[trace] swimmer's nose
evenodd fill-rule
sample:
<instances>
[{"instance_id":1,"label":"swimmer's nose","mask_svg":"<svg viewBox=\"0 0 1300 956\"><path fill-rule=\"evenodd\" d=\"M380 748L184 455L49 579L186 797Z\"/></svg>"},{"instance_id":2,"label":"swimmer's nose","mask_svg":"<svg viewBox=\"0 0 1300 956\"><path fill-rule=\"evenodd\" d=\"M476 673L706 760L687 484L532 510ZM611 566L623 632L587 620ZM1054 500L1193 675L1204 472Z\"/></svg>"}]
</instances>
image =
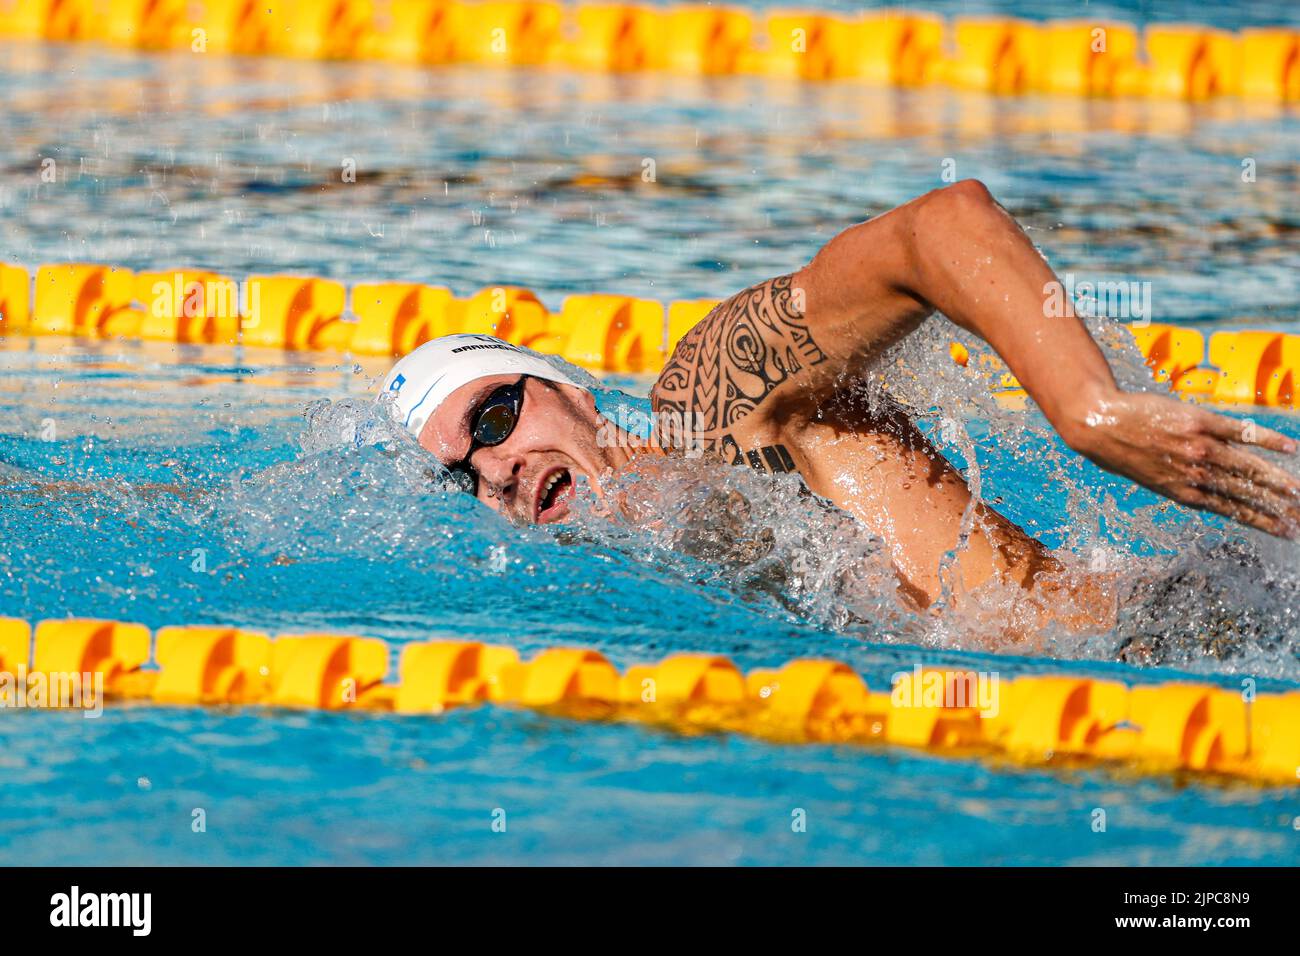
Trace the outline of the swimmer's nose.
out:
<instances>
[{"instance_id":1,"label":"swimmer's nose","mask_svg":"<svg viewBox=\"0 0 1300 956\"><path fill-rule=\"evenodd\" d=\"M520 475L524 466L524 459L516 454L504 453L496 448L485 448L480 452L476 466L480 476L486 485L488 495L499 499L502 505L512 504L518 495Z\"/></svg>"}]
</instances>

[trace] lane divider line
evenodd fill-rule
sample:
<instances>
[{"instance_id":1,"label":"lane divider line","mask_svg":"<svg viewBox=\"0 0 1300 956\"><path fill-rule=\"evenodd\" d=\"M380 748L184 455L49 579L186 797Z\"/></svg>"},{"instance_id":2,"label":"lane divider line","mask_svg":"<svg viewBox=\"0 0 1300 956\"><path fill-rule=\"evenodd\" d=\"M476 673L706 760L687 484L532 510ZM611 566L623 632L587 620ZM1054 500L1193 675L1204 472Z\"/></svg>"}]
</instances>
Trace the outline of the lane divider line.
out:
<instances>
[{"instance_id":1,"label":"lane divider line","mask_svg":"<svg viewBox=\"0 0 1300 956\"><path fill-rule=\"evenodd\" d=\"M1001 94L1040 92L1088 97L1172 97L1197 100L1226 95L1283 102L1300 100L1300 29L1282 26L1229 31L1193 24L1136 26L1106 19L1076 19L1041 22L994 16L962 16L949 20L917 10L880 10L853 14L811 10L751 10L691 3L660 8L626 3L561 3L554 0L277 0L254 4L240 0L8 0L0 5L0 37L97 42L126 48L335 60L366 60L429 66L454 63L537 67L556 66L608 72L667 71L695 75L762 75L797 81L857 80L903 87L936 85Z\"/></svg>"},{"instance_id":2,"label":"lane divider line","mask_svg":"<svg viewBox=\"0 0 1300 956\"><path fill-rule=\"evenodd\" d=\"M554 313L530 289L507 285L488 286L464 299L444 287L414 283L358 283L349 288L334 280L308 276L254 275L241 279L185 268L140 272L101 263L40 265L34 279L20 266L0 265L0 335L62 335L97 339L253 346L294 350L325 350L351 355L400 356L436 336L459 332L491 334L599 372L657 374L682 336L718 303L713 300L661 301L614 294L571 294ZM1300 404L1300 335L1271 331L1223 331L1212 334L1208 346L1199 330L1153 323L1127 326L1156 378L1178 393L1197 400L1294 409ZM990 386L1011 405L1025 396L1014 376L993 367ZM953 362L968 367L971 357L964 345L952 344ZM998 366L995 356L983 355L977 365Z\"/></svg>"},{"instance_id":3,"label":"lane divider line","mask_svg":"<svg viewBox=\"0 0 1300 956\"><path fill-rule=\"evenodd\" d=\"M551 648L524 662L512 647L444 639L403 645L396 682L387 682L391 648L380 639L330 634L277 636L225 627L163 627L153 636L145 626L127 622L83 619L45 620L33 630L26 620L0 618L0 707L87 706L77 695L98 680L104 700L162 705L258 705L281 708L429 715L474 704L524 707L575 720L640 722L678 733L737 733L777 743L884 744L1017 766L1101 764L1138 774L1198 773L1265 784L1295 786L1300 780L1300 692L1250 695L1205 684L1176 682L1138 686L1071 675L1025 676L1003 681L970 670L917 668L897 675L889 692L873 691L843 662L803 659L745 674L723 655L679 654L622 672L592 648ZM45 696L31 704L37 686Z\"/></svg>"}]
</instances>

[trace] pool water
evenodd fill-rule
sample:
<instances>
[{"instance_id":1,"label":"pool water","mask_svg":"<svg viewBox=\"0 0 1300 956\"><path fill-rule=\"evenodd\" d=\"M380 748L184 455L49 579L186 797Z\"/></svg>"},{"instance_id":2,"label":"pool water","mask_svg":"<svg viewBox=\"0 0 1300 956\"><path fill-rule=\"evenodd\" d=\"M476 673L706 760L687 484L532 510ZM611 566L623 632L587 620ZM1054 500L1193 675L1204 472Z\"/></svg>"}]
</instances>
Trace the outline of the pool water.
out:
<instances>
[{"instance_id":1,"label":"pool water","mask_svg":"<svg viewBox=\"0 0 1300 956\"><path fill-rule=\"evenodd\" d=\"M104 261L133 268L205 267L231 274L301 271L351 282L396 279L446 284L461 295L498 282L530 286L553 308L570 292L619 292L660 298L719 297L799 265L840 228L940 184L944 158L991 186L1062 273L1152 282L1153 319L1214 328L1299 328L1300 124L1293 110L1253 105L1004 100L943 92L626 76L134 56L91 47L1 46L4 140L0 142L0 252L6 262ZM1276 691L1298 687L1295 549L1159 503L1062 451L1035 413L1006 410L943 359L950 332L937 326L898 353L918 378L896 386L957 461L978 471L984 496L1068 555L1112 554L1126 575L1177 583L1130 606L1169 648L1162 667L1114 663L1126 627L1078 641L1056 637L1046 657L982 647L974 629L908 618L871 575L796 583L775 570L800 553L831 573L871 565L872 544L753 475L727 479L751 501L741 538L768 530L773 550L757 555L676 547L684 540L581 521L570 531L510 528L484 509L425 482L421 454L385 432L368 399L385 363L331 354L9 337L0 350L0 612L34 620L71 615L165 624L219 622L273 632L352 632L402 643L442 636L512 644L526 655L552 645L594 646L622 668L680 651L717 651L749 670L808 655L844 659L878 689L920 660L1014 674L1063 671L1142 683L1187 677ZM96 719L12 710L0 722L0 863L1296 863L1296 791L1167 779L1135 780L1101 770L1019 770L882 748L779 746L733 737L679 737L640 727L582 724L493 707L422 718L119 707ZM1249 639L1225 656L1202 653L1206 613L1238 621ZM1108 347L1126 382L1143 385L1140 363L1116 336ZM1293 414L1239 408L1258 422L1300 435ZM608 380L636 403L649 379ZM55 158L60 181L40 183L40 158ZM357 183L338 181L345 159L357 160ZM1257 160L1256 181L1241 182L1242 158ZM807 811L807 833L791 832L794 810ZM642 182L643 159L654 158L658 182ZM1107 831L1093 832L1094 809L1106 809Z\"/></svg>"}]
</instances>

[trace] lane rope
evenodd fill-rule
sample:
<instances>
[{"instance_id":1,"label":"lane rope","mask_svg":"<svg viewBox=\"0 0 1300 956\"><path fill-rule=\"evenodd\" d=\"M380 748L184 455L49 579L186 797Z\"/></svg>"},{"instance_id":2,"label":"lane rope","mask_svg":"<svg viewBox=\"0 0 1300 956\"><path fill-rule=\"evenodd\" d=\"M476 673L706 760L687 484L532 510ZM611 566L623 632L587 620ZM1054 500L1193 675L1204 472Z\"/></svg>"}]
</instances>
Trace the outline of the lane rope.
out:
<instances>
[{"instance_id":1,"label":"lane rope","mask_svg":"<svg viewBox=\"0 0 1300 956\"><path fill-rule=\"evenodd\" d=\"M717 300L660 301L613 294L572 294L553 312L530 289L506 285L489 286L463 299L445 287L415 283L357 283L349 288L334 280L308 276L252 275L242 280L193 269L136 272L112 265L74 263L39 266L34 278L21 266L0 264L0 335L62 335L97 339L227 345L336 352L348 355L399 356L434 337L459 332L491 334L600 372L654 374L662 368L679 339L717 304ZM1197 329L1155 323L1127 326L1156 378L1187 398L1293 409L1300 403L1300 335L1271 331L1220 331L1206 339ZM1012 401L1024 395L1010 373L994 370L992 387ZM954 342L950 353L955 363L967 367L971 358L965 347ZM983 355L979 364L997 360Z\"/></svg>"},{"instance_id":2,"label":"lane rope","mask_svg":"<svg viewBox=\"0 0 1300 956\"><path fill-rule=\"evenodd\" d=\"M857 14L783 10L765 12L698 4L658 7L613 3L564 4L550 0L276 0L259 4L237 0L13 0L0 6L0 35L32 39L95 41L126 48L335 60L373 60L416 65L463 63L540 67L555 66L612 72L667 71L696 75L758 75L805 81L857 79L877 84L909 87L935 85L1005 94L1040 92L1080 96L1209 98L1226 95L1279 102L1300 100L1300 30L1283 26L1228 31L1195 24L1135 26L1106 19L1076 19L1039 22L992 16L943 17L919 11L883 10Z\"/></svg>"},{"instance_id":3,"label":"lane rope","mask_svg":"<svg viewBox=\"0 0 1300 956\"><path fill-rule=\"evenodd\" d=\"M85 619L45 620L34 629L22 619L0 618L0 707L87 707L109 701L189 706L241 705L418 715L439 714L451 708L486 704L530 708L575 720L638 722L681 733L738 733L777 743L883 744L1021 766L1103 764L1139 774L1199 773L1276 786L1300 783L1300 692L1262 694L1184 682L1137 686L1064 674L1000 680L985 672L915 667L896 676L889 692L873 691L845 664L831 660L795 659L779 669L742 672L726 657L683 653L620 672L599 651L579 648L548 648L525 662L512 647L443 639L402 645L395 682L386 682L392 650L382 639L327 634L278 636L226 627L163 627L154 634L138 623Z\"/></svg>"}]
</instances>

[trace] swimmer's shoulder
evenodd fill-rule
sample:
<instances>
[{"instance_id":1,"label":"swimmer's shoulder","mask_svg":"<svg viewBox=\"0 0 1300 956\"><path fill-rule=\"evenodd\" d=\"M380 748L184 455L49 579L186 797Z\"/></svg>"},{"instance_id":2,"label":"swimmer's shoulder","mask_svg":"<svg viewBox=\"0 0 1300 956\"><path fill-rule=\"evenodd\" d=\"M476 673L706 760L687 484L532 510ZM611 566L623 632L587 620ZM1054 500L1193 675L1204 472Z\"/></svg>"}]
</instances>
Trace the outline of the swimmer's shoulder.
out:
<instances>
[{"instance_id":1,"label":"swimmer's shoulder","mask_svg":"<svg viewBox=\"0 0 1300 956\"><path fill-rule=\"evenodd\" d=\"M673 412L697 416L706 431L721 433L757 413L765 413L782 386L806 370L825 361L826 356L813 337L805 320L800 291L794 287L795 274L786 274L755 285L721 302L681 338L650 393L655 413Z\"/></svg>"},{"instance_id":2,"label":"swimmer's shoulder","mask_svg":"<svg viewBox=\"0 0 1300 956\"><path fill-rule=\"evenodd\" d=\"M661 427L695 442L732 464L746 463L765 471L796 471L783 436L793 418L790 405L807 394L806 390L793 388L796 379L826 361L826 355L814 339L805 320L800 291L794 285L797 273L777 277L753 286L723 301L682 337L650 393L653 409Z\"/></svg>"}]
</instances>

